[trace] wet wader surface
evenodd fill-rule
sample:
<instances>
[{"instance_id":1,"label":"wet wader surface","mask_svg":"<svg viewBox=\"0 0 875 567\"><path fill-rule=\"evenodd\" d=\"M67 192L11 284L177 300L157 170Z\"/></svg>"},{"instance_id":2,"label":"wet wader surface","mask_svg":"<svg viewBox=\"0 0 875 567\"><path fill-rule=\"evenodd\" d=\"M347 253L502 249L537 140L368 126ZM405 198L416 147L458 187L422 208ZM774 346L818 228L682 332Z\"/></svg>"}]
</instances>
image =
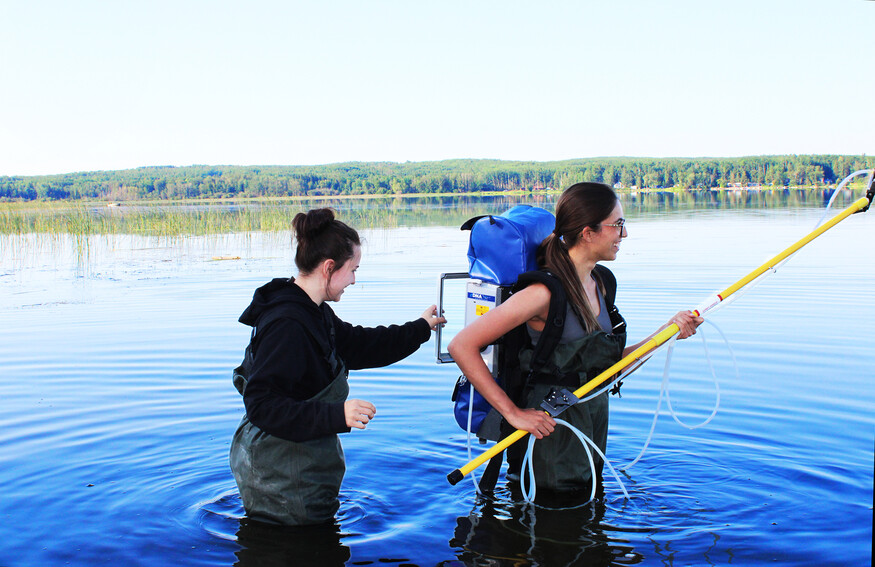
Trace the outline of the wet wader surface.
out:
<instances>
[{"instance_id":1,"label":"wet wader surface","mask_svg":"<svg viewBox=\"0 0 875 567\"><path fill-rule=\"evenodd\" d=\"M244 416L232 440L230 462L247 515L255 520L290 525L308 525L332 521L339 507L338 495L345 470L345 461L340 441L337 434L302 442L292 442L267 434L253 424ZM349 391L346 371L341 363L336 376L330 385L310 400L333 403L346 401Z\"/></svg>"},{"instance_id":2,"label":"wet wader surface","mask_svg":"<svg viewBox=\"0 0 875 567\"><path fill-rule=\"evenodd\" d=\"M536 374L526 389L525 407L538 409L551 388L575 390L621 358L624 338L601 331L597 331L569 343L558 345L552 353L548 367L556 369L552 372ZM565 426L557 426L551 435L535 442L532 458L538 490L569 491L589 489L592 481L592 468L585 449L575 434ZM609 412L609 393L605 392L590 401L573 405L558 416L579 430L596 444L603 453L606 449ZM532 350L523 350L520 355L521 367L528 371ZM591 448L598 480L600 479L603 461Z\"/></svg>"}]
</instances>

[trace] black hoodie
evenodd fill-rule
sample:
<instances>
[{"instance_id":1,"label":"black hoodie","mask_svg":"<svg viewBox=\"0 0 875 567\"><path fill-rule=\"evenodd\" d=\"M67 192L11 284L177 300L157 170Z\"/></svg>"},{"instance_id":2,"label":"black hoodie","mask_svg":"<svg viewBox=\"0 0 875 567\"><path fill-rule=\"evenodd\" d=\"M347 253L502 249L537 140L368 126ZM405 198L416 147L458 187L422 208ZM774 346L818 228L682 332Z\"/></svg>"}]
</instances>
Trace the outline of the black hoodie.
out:
<instances>
[{"instance_id":1,"label":"black hoodie","mask_svg":"<svg viewBox=\"0 0 875 567\"><path fill-rule=\"evenodd\" d=\"M404 324L369 328L354 326L339 319L325 301L318 307L293 279L277 278L256 290L252 301L238 321L254 328L263 313L278 308L289 314L258 329L252 368L243 397L248 419L263 431L286 440L299 442L348 431L342 403L328 403L308 400L328 386L334 378L327 360L314 340L305 328L328 342L328 321L334 321L336 354L349 370L386 366L410 355L431 336L428 322L421 318Z\"/></svg>"}]
</instances>

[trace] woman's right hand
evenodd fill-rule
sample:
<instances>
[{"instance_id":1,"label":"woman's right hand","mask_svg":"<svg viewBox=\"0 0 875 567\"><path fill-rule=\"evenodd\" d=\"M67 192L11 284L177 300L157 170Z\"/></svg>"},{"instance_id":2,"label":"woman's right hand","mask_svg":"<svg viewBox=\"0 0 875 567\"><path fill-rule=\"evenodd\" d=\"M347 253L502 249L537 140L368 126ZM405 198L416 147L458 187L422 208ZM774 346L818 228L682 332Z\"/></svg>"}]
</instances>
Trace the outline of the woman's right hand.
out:
<instances>
[{"instance_id":1,"label":"woman's right hand","mask_svg":"<svg viewBox=\"0 0 875 567\"><path fill-rule=\"evenodd\" d=\"M527 408L518 408L505 418L509 424L516 429L527 431L538 439L542 439L553 433L556 424L553 418L542 410Z\"/></svg>"},{"instance_id":2,"label":"woman's right hand","mask_svg":"<svg viewBox=\"0 0 875 567\"><path fill-rule=\"evenodd\" d=\"M363 400L355 399L350 399L344 402L344 410L346 425L351 428L365 429L366 425L375 416L376 410L375 406L371 403Z\"/></svg>"},{"instance_id":3,"label":"woman's right hand","mask_svg":"<svg viewBox=\"0 0 875 567\"><path fill-rule=\"evenodd\" d=\"M432 331L435 331L438 326L447 323L446 318L445 318L437 313L437 305L432 305L424 311L421 318L425 319L429 326Z\"/></svg>"},{"instance_id":4,"label":"woman's right hand","mask_svg":"<svg viewBox=\"0 0 875 567\"><path fill-rule=\"evenodd\" d=\"M671 318L666 327L672 324L676 324L679 328L678 337L679 340L684 339L696 334L696 329L704 322L704 318L700 316L696 316L692 311L681 311Z\"/></svg>"}]
</instances>

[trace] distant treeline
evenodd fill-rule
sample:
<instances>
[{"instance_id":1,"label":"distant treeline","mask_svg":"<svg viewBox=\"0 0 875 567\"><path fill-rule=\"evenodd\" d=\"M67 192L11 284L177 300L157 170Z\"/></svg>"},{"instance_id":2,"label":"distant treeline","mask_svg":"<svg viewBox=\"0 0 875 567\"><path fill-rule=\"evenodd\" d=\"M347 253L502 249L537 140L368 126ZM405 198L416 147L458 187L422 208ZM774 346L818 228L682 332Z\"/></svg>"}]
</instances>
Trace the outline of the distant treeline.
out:
<instances>
[{"instance_id":1,"label":"distant treeline","mask_svg":"<svg viewBox=\"0 0 875 567\"><path fill-rule=\"evenodd\" d=\"M310 166L160 166L114 171L83 172L56 175L0 177L0 200L54 200L77 199L135 200L386 194L445 194L562 189L579 181L595 181L626 189L700 189L757 186L814 186L836 183L854 171L875 167L875 158L867 156L825 155L787 155L732 158L598 158L543 162L462 159L430 162L355 162Z\"/></svg>"}]
</instances>

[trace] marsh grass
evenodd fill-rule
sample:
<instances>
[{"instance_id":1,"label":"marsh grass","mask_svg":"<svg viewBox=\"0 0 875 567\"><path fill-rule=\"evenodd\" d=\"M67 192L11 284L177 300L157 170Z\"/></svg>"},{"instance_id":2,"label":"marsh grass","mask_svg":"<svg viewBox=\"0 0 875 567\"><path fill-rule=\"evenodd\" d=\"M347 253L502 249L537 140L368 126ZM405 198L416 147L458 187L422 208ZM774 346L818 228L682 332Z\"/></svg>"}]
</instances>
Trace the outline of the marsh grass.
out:
<instances>
[{"instance_id":1,"label":"marsh grass","mask_svg":"<svg viewBox=\"0 0 875 567\"><path fill-rule=\"evenodd\" d=\"M61 259L72 253L78 271L84 276L91 268L91 259L99 250L116 248L126 238L138 238L148 248L185 249L189 244L220 249L225 235L242 235L247 239L257 234L278 246L293 246L291 224L295 214L317 207L332 207L339 219L359 230L402 227L458 226L474 216L499 214L522 202L554 210L559 192L523 192L486 195L343 197L311 199L262 199L245 201L129 202L117 204L77 202L0 203L0 272L17 273L16 267L41 250L50 250L49 258ZM627 217L683 210L778 208L823 207L832 192L819 189L795 190L735 190L713 191L665 191L620 193ZM863 193L862 183L842 192L834 206L842 209ZM224 251L208 256L224 260Z\"/></svg>"},{"instance_id":2,"label":"marsh grass","mask_svg":"<svg viewBox=\"0 0 875 567\"><path fill-rule=\"evenodd\" d=\"M331 207L337 211L338 218L358 229L420 225L435 225L450 222L460 224L470 216L492 211L491 207L509 207L521 198L502 197L472 204L468 199L452 198L411 199L399 198L343 199L287 202L275 201L203 203L125 203L111 207L104 203L0 203L0 234L15 234L74 235L129 234L143 236L175 237L252 232L281 232L290 230L292 220L297 213L318 207Z\"/></svg>"},{"instance_id":3,"label":"marsh grass","mask_svg":"<svg viewBox=\"0 0 875 567\"><path fill-rule=\"evenodd\" d=\"M144 236L184 236L259 231L273 232L289 229L291 217L296 212L286 207L264 207L252 208L174 205L151 206L138 204L114 207L73 203L63 207L42 205L29 208L3 207L0 211L0 234L23 234L27 233L48 234L94 235L99 234L130 234Z\"/></svg>"},{"instance_id":4,"label":"marsh grass","mask_svg":"<svg viewBox=\"0 0 875 567\"><path fill-rule=\"evenodd\" d=\"M176 202L127 202L111 207L105 203L73 202L0 203L0 234L10 235L19 234L69 235L84 237L95 235L126 234L145 236L177 237L250 232L289 232L294 214L318 207L333 207L340 219L358 229L406 226L460 225L471 216L500 213L521 201L553 210L559 192L524 193L514 194L429 196L384 196L361 198L328 198L304 200L202 201ZM624 207L631 212L643 213L680 209L715 208L767 208L823 206L832 191L828 189L737 189L702 191L654 191L621 193ZM844 191L836 206L851 202L855 194L861 194L860 186Z\"/></svg>"}]
</instances>

